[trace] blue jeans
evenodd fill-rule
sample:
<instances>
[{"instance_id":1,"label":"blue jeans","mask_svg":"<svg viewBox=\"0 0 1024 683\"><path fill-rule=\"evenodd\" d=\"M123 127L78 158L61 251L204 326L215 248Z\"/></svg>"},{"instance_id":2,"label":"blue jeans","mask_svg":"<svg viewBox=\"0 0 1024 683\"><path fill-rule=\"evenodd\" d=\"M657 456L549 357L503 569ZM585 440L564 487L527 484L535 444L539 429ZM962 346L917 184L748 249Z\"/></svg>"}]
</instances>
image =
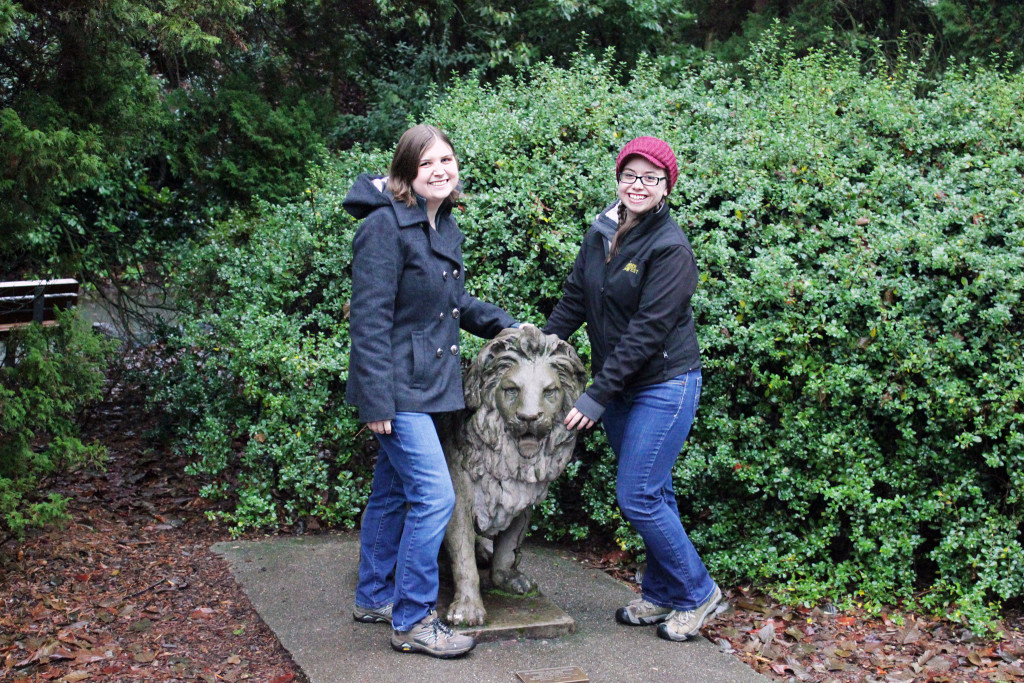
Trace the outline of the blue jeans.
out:
<instances>
[{"instance_id":1,"label":"blue jeans","mask_svg":"<svg viewBox=\"0 0 1024 683\"><path fill-rule=\"evenodd\" d=\"M608 404L602 419L611 447L618 457L616 491L618 505L623 515L637 530L643 539L647 556L647 565L642 582L643 597L654 604L672 609L689 610L703 603L714 592L715 584L682 526L672 483L672 470L692 425L700 398L702 377L699 369L658 384L628 390Z\"/></svg>"},{"instance_id":2,"label":"blue jeans","mask_svg":"<svg viewBox=\"0 0 1024 683\"><path fill-rule=\"evenodd\" d=\"M393 602L393 629L403 631L409 630L435 608L438 592L438 555L455 502L454 490L434 422L430 415L422 413L399 412L393 421L391 435L377 435L381 447L375 468L370 496L362 518L359 575L355 599L357 605L373 609Z\"/></svg>"}]
</instances>

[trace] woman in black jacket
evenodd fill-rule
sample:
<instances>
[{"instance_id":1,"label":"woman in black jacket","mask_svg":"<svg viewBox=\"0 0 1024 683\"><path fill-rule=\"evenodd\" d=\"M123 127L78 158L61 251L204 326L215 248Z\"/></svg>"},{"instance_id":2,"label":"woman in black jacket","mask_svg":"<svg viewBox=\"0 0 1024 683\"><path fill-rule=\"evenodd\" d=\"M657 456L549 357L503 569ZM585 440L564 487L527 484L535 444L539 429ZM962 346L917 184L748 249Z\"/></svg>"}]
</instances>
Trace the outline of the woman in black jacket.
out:
<instances>
[{"instance_id":1,"label":"woman in black jacket","mask_svg":"<svg viewBox=\"0 0 1024 683\"><path fill-rule=\"evenodd\" d=\"M668 143L653 137L639 137L626 144L616 160L618 199L597 217L585 237L560 299L543 330L565 340L585 322L591 344L593 381L564 420L569 429L586 429L601 419L618 463L616 492L619 508L643 537L647 558L641 597L616 611L616 620L628 625L658 624L657 635L678 642L696 635L721 601L721 591L713 581L682 526L672 485L672 470L692 425L701 392L701 365L690 300L697 284L697 269L690 244L666 206L666 198L679 176L676 158Z\"/></svg>"},{"instance_id":2,"label":"woman in black jacket","mask_svg":"<svg viewBox=\"0 0 1024 683\"><path fill-rule=\"evenodd\" d=\"M458 196L459 170L452 144L445 134L433 126L418 125L406 131L398 142L387 178L360 175L343 202L345 210L363 220L353 241L350 329L352 343L346 399L359 408L359 417L381 442L370 496L362 517L360 566L353 616L358 622L391 622L393 649L403 652L421 652L438 657L455 657L469 652L476 643L471 637L455 633L437 617L438 554L454 505L454 490L432 416L464 408L459 351L459 328L488 339L516 323L504 310L470 296L464 289L465 273L461 251L462 236L450 211Z\"/></svg>"}]
</instances>

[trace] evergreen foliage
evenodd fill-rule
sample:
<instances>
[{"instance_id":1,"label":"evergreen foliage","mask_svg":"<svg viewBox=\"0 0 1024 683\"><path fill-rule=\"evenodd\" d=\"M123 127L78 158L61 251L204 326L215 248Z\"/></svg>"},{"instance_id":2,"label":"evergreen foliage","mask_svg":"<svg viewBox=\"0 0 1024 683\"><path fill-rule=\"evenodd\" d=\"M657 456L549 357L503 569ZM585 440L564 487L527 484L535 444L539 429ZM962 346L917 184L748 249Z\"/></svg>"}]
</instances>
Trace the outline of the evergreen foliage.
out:
<instances>
[{"instance_id":1,"label":"evergreen foliage","mask_svg":"<svg viewBox=\"0 0 1024 683\"><path fill-rule=\"evenodd\" d=\"M113 349L109 341L95 334L71 312L58 311L58 326L44 328L37 324L16 331L6 340L6 354L17 357L17 364L0 367L0 528L7 536L22 537L28 528L64 520L66 499L56 494L44 498L41 489L50 474L81 465L100 465L106 455L102 445L82 443L77 423L78 416L87 405L101 396L105 366Z\"/></svg>"},{"instance_id":2,"label":"evergreen foliage","mask_svg":"<svg viewBox=\"0 0 1024 683\"><path fill-rule=\"evenodd\" d=\"M176 239L196 233L211 218L255 195L276 201L301 191L308 166L324 147L341 106L329 93L329 78L307 78L310 71L323 74L323 64L305 68L285 26L291 5L279 1L261 4L258 10L242 0L224 0L214 3L167 3L162 0L120 0L102 3L28 2L0 0L0 224L3 234L0 273L10 277L58 274L88 280L141 272L140 265L153 266Z\"/></svg>"},{"instance_id":3,"label":"evergreen foliage","mask_svg":"<svg viewBox=\"0 0 1024 683\"><path fill-rule=\"evenodd\" d=\"M1024 16L1018 3L1009 1L923 0L781 0L753 3L651 0L601 0L585 3L562 0L459 2L388 0L336 3L323 0L219 1L210 3L137 0L69 4L60 0L0 0L0 272L7 277L62 275L88 280L137 275L160 265L171 242L205 229L208 221L256 198L277 202L300 192L309 165L325 149L343 149L354 141L387 146L404 128L407 117L426 117L432 94L457 75L476 73L487 82L547 59L565 67L574 47L597 55L608 49L625 64L644 54L657 59L669 81L710 56L738 62L776 21L793 30L799 54L833 41L870 59L891 59L903 47L915 55L934 55L936 67L952 56L962 61L995 53L1008 64L1021 65Z\"/></svg>"},{"instance_id":4,"label":"evergreen foliage","mask_svg":"<svg viewBox=\"0 0 1024 683\"><path fill-rule=\"evenodd\" d=\"M620 145L637 134L666 138L680 158L680 177L671 202L695 249L702 276L694 306L705 358L705 392L695 428L675 475L685 523L713 574L724 581L758 580L798 600L845 599L877 605L922 594L921 605L952 610L980 629L1004 601L1024 595L1024 547L1021 542L1024 412L1021 401L1024 277L1024 123L1022 74L984 67L957 68L930 81L917 61L897 60L891 69L864 71L851 53L837 48L797 56L790 47L768 38L745 60L746 81L713 63L666 86L655 65L642 60L621 74L613 61L579 55L567 70L542 62L486 86L471 78L458 80L430 105L431 121L449 132L457 147L467 194L459 213L471 291L527 321L543 323L594 213L615 195L611 167ZM342 401L348 339L344 317L350 240L356 224L339 206L357 172L385 170L389 153L354 149L323 168L300 201L231 220L196 253L182 279L192 297L184 331L173 345L181 361L161 392L197 473L211 478L205 492L227 500L221 516L236 529L319 520L352 526L366 495L372 440ZM552 538L608 535L630 550L643 547L614 507L614 460L602 436L594 433L535 518L536 528ZM579 333L573 341L586 359L587 339ZM466 336L467 355L481 343Z\"/></svg>"}]
</instances>

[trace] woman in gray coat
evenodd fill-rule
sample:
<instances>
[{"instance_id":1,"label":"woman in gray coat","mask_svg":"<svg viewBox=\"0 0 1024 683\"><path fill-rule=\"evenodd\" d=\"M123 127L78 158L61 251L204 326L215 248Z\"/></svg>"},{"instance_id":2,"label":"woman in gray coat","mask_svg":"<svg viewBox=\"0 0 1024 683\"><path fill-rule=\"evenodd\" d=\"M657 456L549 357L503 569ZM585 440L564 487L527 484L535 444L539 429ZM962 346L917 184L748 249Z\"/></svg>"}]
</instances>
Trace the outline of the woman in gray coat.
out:
<instances>
[{"instance_id":1,"label":"woman in gray coat","mask_svg":"<svg viewBox=\"0 0 1024 683\"><path fill-rule=\"evenodd\" d=\"M470 296L464 289L465 273L461 251L462 236L450 211L459 189L459 168L450 139L436 127L418 124L404 133L398 142L388 177L359 176L345 199L343 208L362 221L353 242L350 330L352 342L346 400L358 407L360 418L378 438L380 446L370 497L362 518L360 567L353 617L360 622L392 622L392 647L399 652L421 652L438 657L457 657L472 650L474 639L454 632L437 617L438 554L454 505L453 487L432 416L464 407L460 368L459 328L488 339L516 323L504 310Z\"/></svg>"}]
</instances>

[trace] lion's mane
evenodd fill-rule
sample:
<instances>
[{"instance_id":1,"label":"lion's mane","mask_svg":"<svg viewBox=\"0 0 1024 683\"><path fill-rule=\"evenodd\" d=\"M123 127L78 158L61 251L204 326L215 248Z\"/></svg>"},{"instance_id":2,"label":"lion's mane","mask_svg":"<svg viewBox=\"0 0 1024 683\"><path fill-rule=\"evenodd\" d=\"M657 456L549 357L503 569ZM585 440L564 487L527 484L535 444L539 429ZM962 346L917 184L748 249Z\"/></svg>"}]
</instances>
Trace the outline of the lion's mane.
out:
<instances>
[{"instance_id":1,"label":"lion's mane","mask_svg":"<svg viewBox=\"0 0 1024 683\"><path fill-rule=\"evenodd\" d=\"M492 536L508 527L514 517L528 507L543 499L551 482L561 474L571 458L576 435L565 428L563 420L584 388L586 381L586 371L571 345L530 326L515 330L505 330L483 348L467 372L465 386L467 410L461 427L455 435L452 452L449 457L453 464L465 471L473 484L474 498L473 510L477 529L481 535ZM534 456L525 458L513 441L495 401L494 393L506 371L523 361L548 363L556 373L563 391L560 405L551 430Z\"/></svg>"}]
</instances>

